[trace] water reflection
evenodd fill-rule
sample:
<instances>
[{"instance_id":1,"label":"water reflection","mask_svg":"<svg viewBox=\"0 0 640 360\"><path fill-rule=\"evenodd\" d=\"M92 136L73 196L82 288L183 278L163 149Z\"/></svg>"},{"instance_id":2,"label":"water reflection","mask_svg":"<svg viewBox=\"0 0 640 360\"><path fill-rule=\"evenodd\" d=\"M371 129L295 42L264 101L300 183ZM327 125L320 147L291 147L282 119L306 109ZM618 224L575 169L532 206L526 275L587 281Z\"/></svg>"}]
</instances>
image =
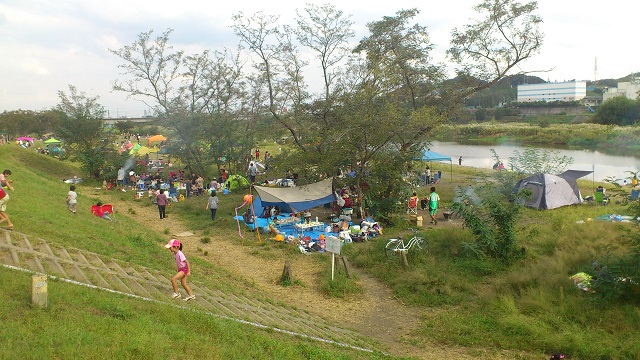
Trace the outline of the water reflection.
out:
<instances>
[{"instance_id":1,"label":"water reflection","mask_svg":"<svg viewBox=\"0 0 640 360\"><path fill-rule=\"evenodd\" d=\"M535 149L544 150L553 150L560 151L561 155L571 157L574 161L569 169L582 170L593 170L595 181L601 181L610 176L622 179L627 178L631 175L624 171L640 171L640 159L632 156L618 156L605 154L601 152L589 150L577 150L557 149L534 147ZM457 164L459 156L463 156L462 165L483 168L492 168L495 162L491 150L493 148L509 169L508 158L513 156L516 150L522 153L527 147L515 145L466 145L454 143L433 141L430 149L435 152L449 156L452 158L454 164Z\"/></svg>"}]
</instances>

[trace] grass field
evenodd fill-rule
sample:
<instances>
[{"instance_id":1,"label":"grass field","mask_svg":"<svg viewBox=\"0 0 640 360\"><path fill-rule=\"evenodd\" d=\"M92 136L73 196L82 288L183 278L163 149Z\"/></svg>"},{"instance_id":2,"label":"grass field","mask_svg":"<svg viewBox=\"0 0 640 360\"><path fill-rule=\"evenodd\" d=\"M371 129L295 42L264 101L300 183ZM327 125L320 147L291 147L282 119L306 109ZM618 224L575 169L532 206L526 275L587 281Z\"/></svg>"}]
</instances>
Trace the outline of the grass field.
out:
<instances>
[{"instance_id":1,"label":"grass field","mask_svg":"<svg viewBox=\"0 0 640 360\"><path fill-rule=\"evenodd\" d=\"M4 280L0 298L0 359L65 359L74 358L161 359L196 358L219 359L355 359L387 358L383 355L363 352L307 340L255 328L194 311L187 311L164 304L149 302L51 280L49 287L49 306L45 310L30 307L31 274L0 267L0 277ZM106 203L123 196L130 200L131 194L112 191L98 197L85 195L94 187L89 183L79 186L79 208L75 217L67 211L64 202L69 186L60 180L80 174L74 166L17 147L1 146L2 168L12 169L15 191L10 193L11 198L7 211L15 225L17 231L71 247L79 248L168 273L175 271L170 257L161 245L166 243L166 234L156 233L143 223L136 222L118 212L127 212L131 209L116 209L116 223L97 218L89 212L90 205L100 200ZM225 271L194 256L192 260L200 268L199 281L213 283L220 289L245 289L252 285L241 279L219 276ZM201 209L200 203L194 203L184 208L187 219L190 207ZM227 210L221 210L221 217L226 215Z\"/></svg>"},{"instance_id":2,"label":"grass field","mask_svg":"<svg viewBox=\"0 0 640 360\"><path fill-rule=\"evenodd\" d=\"M625 206L613 204L607 207L583 205L542 212L525 209L517 227L519 246L525 247L526 257L510 265L494 260L474 260L461 255L462 242L473 241L470 232L460 227L437 226L424 231L431 244L429 253L412 252L409 257L410 267L406 269L384 257L384 240L403 229L386 229L385 236L365 243L346 246L345 251L351 262L393 289L394 296L402 303L430 310L420 321L419 331L406 341L415 346L461 346L481 358L507 351L511 354L548 354L559 350L572 359L640 359L640 310L637 305L607 303L577 289L568 277L574 273L588 270L595 259L605 263L609 255L628 251L628 233L637 231L637 225L588 221L606 213L625 214ZM0 267L4 285L0 295L0 358L99 358L164 359L169 358L256 359L364 359L388 357L303 340L159 304L143 302L117 295L56 282L50 289L50 307L44 311L29 307L30 275ZM72 224L63 205L69 186L60 180L79 174L77 167L16 147L0 147L2 167L12 170L16 191L12 193L8 211L19 232L167 272L174 271L161 244L166 242L166 234L153 232L146 225L119 214L117 226L88 213L89 204L125 196L117 192L104 193L104 197L87 196L92 184L83 184L78 191L80 204L86 204L86 211L80 209ZM222 220L233 215L233 206L230 202L219 210L220 228L214 235L202 225L207 215L201 202L186 202L171 212L205 237L233 236L236 223ZM437 186L445 208L450 206L455 186L472 184L482 175L480 170L464 167L454 167L453 181L448 177L448 165L443 166L443 181ZM273 246L248 240L246 245L254 256L270 258L279 249ZM226 278L220 286L230 289L250 287L250 283ZM584 194L589 193L595 184L579 182ZM198 258L198 266L224 271ZM201 281L223 281L214 275L207 279ZM420 197L427 190L419 187ZM327 261L310 257L308 261Z\"/></svg>"}]
</instances>

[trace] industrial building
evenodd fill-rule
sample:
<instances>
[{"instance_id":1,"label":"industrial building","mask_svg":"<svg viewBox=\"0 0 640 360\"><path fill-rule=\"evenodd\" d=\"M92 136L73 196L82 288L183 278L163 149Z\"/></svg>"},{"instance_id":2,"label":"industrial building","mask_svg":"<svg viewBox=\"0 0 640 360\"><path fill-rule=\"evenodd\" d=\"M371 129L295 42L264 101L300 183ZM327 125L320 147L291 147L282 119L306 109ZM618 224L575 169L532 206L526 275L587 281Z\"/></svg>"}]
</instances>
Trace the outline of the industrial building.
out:
<instances>
[{"instance_id":1,"label":"industrial building","mask_svg":"<svg viewBox=\"0 0 640 360\"><path fill-rule=\"evenodd\" d=\"M579 101L586 97L586 81L572 81L568 82L531 84L526 84L518 85L517 90L517 102L529 102L544 101L548 102L557 101Z\"/></svg>"},{"instance_id":2,"label":"industrial building","mask_svg":"<svg viewBox=\"0 0 640 360\"><path fill-rule=\"evenodd\" d=\"M640 80L634 79L630 82L619 82L617 88L608 88L603 94L603 102L611 98L618 96L625 96L629 99L633 100L637 99L640 94Z\"/></svg>"}]
</instances>

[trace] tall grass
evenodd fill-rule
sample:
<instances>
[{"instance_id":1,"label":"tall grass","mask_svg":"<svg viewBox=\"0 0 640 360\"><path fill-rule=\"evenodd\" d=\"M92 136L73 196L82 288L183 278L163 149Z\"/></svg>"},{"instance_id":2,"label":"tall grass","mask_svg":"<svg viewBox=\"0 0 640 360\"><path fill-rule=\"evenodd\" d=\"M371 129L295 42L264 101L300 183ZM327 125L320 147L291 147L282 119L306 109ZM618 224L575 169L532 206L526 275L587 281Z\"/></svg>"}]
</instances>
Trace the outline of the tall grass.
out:
<instances>
[{"instance_id":1,"label":"tall grass","mask_svg":"<svg viewBox=\"0 0 640 360\"><path fill-rule=\"evenodd\" d=\"M474 348L510 350L526 358L535 353L544 354L560 351L576 359L604 358L616 359L640 357L640 339L637 335L640 328L640 311L636 305L625 303L606 303L593 294L579 290L568 277L580 271L592 272L591 264L595 259L605 264L608 253L620 254L630 250L626 238L629 228L637 232L637 225L626 223L612 223L592 220L604 214L626 214L627 208L613 203L608 206L585 205L565 207L548 211L525 209L517 227L518 246L524 249L525 257L511 266L492 259L479 260L465 256L461 243L473 241L473 235L467 229L434 227L425 233L431 244L429 254L409 253L409 268L404 268L396 261L385 259L383 253L384 243L393 233L360 246L348 249L350 260L389 285L397 297L406 303L434 309L422 324L421 334L425 339L443 344L461 345ZM472 173L454 175L457 183L465 183L464 177L474 177ZM591 193L593 184L581 182L583 193ZM443 186L442 198L453 195Z\"/></svg>"}]
</instances>

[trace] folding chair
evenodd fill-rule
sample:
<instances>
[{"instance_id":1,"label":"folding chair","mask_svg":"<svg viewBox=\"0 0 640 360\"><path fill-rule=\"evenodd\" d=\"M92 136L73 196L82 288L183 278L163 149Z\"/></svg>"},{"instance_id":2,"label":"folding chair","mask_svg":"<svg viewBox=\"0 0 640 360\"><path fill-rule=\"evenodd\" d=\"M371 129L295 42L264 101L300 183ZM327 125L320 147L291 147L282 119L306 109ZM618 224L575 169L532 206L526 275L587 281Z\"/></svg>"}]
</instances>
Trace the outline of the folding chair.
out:
<instances>
[{"instance_id":1,"label":"folding chair","mask_svg":"<svg viewBox=\"0 0 640 360\"><path fill-rule=\"evenodd\" d=\"M608 201L608 198L605 198L604 194L601 192L597 191L595 192L594 193L594 197L596 204L601 205L607 205Z\"/></svg>"},{"instance_id":2,"label":"folding chair","mask_svg":"<svg viewBox=\"0 0 640 360\"><path fill-rule=\"evenodd\" d=\"M418 205L418 196L409 198L408 203L407 214L413 214L417 215Z\"/></svg>"},{"instance_id":3,"label":"folding chair","mask_svg":"<svg viewBox=\"0 0 640 360\"><path fill-rule=\"evenodd\" d=\"M632 189L631 192L630 196L630 200L639 200L640 194L640 190L638 190Z\"/></svg>"}]
</instances>

